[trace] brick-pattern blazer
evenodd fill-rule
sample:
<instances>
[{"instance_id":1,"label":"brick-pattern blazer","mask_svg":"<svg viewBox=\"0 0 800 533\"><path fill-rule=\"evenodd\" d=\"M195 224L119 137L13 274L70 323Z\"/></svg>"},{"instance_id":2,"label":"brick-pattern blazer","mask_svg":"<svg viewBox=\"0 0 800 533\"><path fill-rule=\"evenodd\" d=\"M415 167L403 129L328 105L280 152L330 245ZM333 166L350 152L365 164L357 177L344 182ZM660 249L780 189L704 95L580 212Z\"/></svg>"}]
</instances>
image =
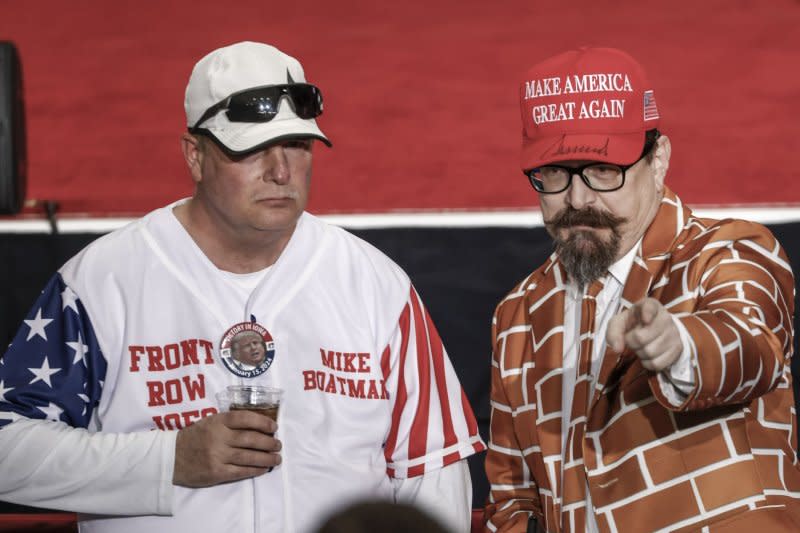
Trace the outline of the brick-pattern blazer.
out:
<instances>
[{"instance_id":1,"label":"brick-pattern blazer","mask_svg":"<svg viewBox=\"0 0 800 533\"><path fill-rule=\"evenodd\" d=\"M485 465L491 488L486 514L488 531L524 532L531 513L548 532L584 532L585 490L587 483L599 529L612 532L669 531L800 531L800 471L795 450L796 420L789 362L792 354L794 282L787 256L768 230L759 224L738 220L698 219L667 189L655 219L645 234L622 293L623 309L648 296L657 299L684 324L691 338L695 386L681 406L672 405L661 392L656 374L644 370L634 353L606 351L586 413L572 413L571 424L584 425L585 436L567 444L566 457L561 452L562 434L561 400L565 274L555 254L509 293L498 305L494 315L490 443Z\"/></svg>"}]
</instances>

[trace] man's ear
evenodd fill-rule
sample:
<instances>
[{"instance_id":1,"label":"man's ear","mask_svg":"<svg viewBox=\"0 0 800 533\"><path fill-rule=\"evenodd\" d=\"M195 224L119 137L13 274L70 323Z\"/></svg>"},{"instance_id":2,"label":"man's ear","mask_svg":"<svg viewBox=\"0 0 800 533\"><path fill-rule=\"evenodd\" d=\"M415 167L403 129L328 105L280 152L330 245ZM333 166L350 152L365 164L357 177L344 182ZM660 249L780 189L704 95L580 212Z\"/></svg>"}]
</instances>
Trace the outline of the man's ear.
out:
<instances>
[{"instance_id":1,"label":"man's ear","mask_svg":"<svg viewBox=\"0 0 800 533\"><path fill-rule=\"evenodd\" d=\"M190 172L193 182L198 183L202 181L202 162L204 154L202 142L198 137L184 132L181 137L181 147L183 155Z\"/></svg>"},{"instance_id":2,"label":"man's ear","mask_svg":"<svg viewBox=\"0 0 800 533\"><path fill-rule=\"evenodd\" d=\"M657 191L662 194L664 187L664 183L666 174L669 167L669 163L671 154L671 144L669 139L666 135L662 135L657 139L653 160L654 177Z\"/></svg>"}]
</instances>

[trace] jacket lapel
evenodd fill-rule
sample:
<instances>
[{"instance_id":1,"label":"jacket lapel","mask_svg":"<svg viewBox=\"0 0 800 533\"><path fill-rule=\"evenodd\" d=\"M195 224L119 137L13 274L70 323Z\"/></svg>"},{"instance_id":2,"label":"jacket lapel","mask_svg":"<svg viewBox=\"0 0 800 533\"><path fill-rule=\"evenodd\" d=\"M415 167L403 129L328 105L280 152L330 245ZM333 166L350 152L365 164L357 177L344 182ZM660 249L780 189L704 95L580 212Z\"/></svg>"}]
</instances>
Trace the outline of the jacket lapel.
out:
<instances>
[{"instance_id":1,"label":"jacket lapel","mask_svg":"<svg viewBox=\"0 0 800 533\"><path fill-rule=\"evenodd\" d=\"M532 375L526 380L532 390L534 384L547 383L547 390L535 391L538 412L536 427L529 430L536 432L535 439L538 443L543 457L561 457L562 438L561 397L563 358L564 306L566 285L566 276L554 253L538 272L542 273L534 280L535 287L527 293L525 304L530 317L533 367ZM556 468L548 469L546 480L538 480L540 487L553 492L555 501L560 501L561 469L558 464ZM556 514L560 513L560 508L556 508Z\"/></svg>"},{"instance_id":2,"label":"jacket lapel","mask_svg":"<svg viewBox=\"0 0 800 533\"><path fill-rule=\"evenodd\" d=\"M675 242L684 231L684 227L691 213L671 190L665 187L665 192L658 211L640 243L633 265L624 286L620 304L620 311L628 308L646 297L658 298L668 278L671 253ZM605 352L593 398L590 418L600 397L618 385L621 378L631 366L637 364L638 360L635 355L627 351L619 354L608 348ZM590 430L598 429L592 424Z\"/></svg>"}]
</instances>

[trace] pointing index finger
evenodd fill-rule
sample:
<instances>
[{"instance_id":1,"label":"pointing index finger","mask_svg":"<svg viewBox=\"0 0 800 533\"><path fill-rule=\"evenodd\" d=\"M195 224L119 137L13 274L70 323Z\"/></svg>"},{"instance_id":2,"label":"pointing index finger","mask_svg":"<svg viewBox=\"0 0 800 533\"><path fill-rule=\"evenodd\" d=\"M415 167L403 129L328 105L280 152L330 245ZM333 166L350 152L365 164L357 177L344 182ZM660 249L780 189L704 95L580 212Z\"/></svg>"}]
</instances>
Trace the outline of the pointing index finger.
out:
<instances>
[{"instance_id":1,"label":"pointing index finger","mask_svg":"<svg viewBox=\"0 0 800 533\"><path fill-rule=\"evenodd\" d=\"M659 304L655 299L649 298L641 302L640 316L642 325L649 325L653 322L655 318L658 313L659 308Z\"/></svg>"},{"instance_id":2,"label":"pointing index finger","mask_svg":"<svg viewBox=\"0 0 800 533\"><path fill-rule=\"evenodd\" d=\"M624 310L611 318L606 331L606 342L612 349L618 352L622 352L625 346L624 335L628 328L628 324L631 314L628 310Z\"/></svg>"}]
</instances>

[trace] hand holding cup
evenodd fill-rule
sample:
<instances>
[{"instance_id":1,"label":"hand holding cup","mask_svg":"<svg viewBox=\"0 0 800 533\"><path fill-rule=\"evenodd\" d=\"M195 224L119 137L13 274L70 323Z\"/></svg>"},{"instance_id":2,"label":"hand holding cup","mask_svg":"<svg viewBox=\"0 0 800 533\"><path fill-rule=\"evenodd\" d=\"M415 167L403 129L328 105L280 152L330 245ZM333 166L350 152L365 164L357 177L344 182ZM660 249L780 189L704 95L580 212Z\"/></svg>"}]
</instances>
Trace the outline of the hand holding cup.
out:
<instances>
[{"instance_id":1,"label":"hand holding cup","mask_svg":"<svg viewBox=\"0 0 800 533\"><path fill-rule=\"evenodd\" d=\"M273 436L277 428L276 421L282 390L248 385L237 385L217 394L217 399L223 412L210 416L180 430L176 439L175 462L173 477L173 484L190 487L203 487L257 476L270 471L282 461L280 456L281 442Z\"/></svg>"}]
</instances>

